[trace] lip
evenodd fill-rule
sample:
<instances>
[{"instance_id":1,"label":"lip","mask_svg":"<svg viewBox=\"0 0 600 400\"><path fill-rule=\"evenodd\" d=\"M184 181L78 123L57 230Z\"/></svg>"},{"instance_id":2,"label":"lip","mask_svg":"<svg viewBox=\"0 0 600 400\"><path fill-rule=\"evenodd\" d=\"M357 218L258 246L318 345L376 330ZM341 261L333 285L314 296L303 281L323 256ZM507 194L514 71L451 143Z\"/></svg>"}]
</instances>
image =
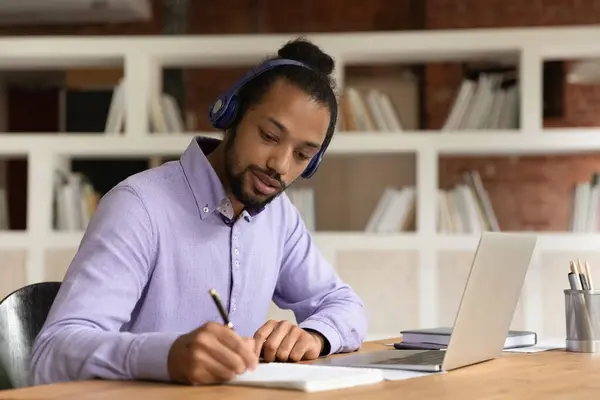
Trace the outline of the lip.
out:
<instances>
[{"instance_id":1,"label":"lip","mask_svg":"<svg viewBox=\"0 0 600 400\"><path fill-rule=\"evenodd\" d=\"M265 195L270 195L276 192L280 187L277 181L269 177L262 174L251 172L252 177L255 188L260 192Z\"/></svg>"}]
</instances>

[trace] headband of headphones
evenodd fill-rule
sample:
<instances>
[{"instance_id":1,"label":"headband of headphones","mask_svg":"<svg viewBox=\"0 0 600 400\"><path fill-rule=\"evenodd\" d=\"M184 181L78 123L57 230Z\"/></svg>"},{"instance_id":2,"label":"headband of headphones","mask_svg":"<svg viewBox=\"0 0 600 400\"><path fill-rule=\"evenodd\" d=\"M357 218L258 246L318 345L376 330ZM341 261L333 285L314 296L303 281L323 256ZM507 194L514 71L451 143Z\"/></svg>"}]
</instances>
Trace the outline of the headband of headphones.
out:
<instances>
[{"instance_id":1,"label":"headband of headphones","mask_svg":"<svg viewBox=\"0 0 600 400\"><path fill-rule=\"evenodd\" d=\"M261 64L249 71L227 91L219 96L209 109L209 119L214 128L221 130L226 130L234 120L239 107L237 94L243 86L256 77L269 70L282 66L298 66L319 73L309 66L299 61L288 59L275 59ZM324 154L331 140L332 132L335 127L337 119L337 105L334 100L331 115L330 123L325 140L317 154L312 158L307 167L301 175L305 179L310 178L317 170L322 160Z\"/></svg>"}]
</instances>

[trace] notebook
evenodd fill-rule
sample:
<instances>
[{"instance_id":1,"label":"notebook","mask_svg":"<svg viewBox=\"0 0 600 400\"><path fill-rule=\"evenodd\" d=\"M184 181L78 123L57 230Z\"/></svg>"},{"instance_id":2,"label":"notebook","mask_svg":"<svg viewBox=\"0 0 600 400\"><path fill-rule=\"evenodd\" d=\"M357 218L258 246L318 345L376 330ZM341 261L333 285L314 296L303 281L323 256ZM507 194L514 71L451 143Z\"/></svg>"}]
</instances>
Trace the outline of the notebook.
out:
<instances>
[{"instance_id":1,"label":"notebook","mask_svg":"<svg viewBox=\"0 0 600 400\"><path fill-rule=\"evenodd\" d=\"M286 389L308 392L313 392L340 389L372 384L384 381L383 371L374 369L366 369L347 367L338 367L320 366L307 364L283 363L260 363L255 370L241 374L225 384L232 385L253 386Z\"/></svg>"},{"instance_id":2,"label":"notebook","mask_svg":"<svg viewBox=\"0 0 600 400\"><path fill-rule=\"evenodd\" d=\"M438 328L407 330L401 332L402 336L403 342L408 343L429 343L447 346L448 345L452 328L448 327L438 327ZM532 346L537 343L537 336L535 332L527 331L520 331L510 330L507 335L504 346L505 349Z\"/></svg>"}]
</instances>

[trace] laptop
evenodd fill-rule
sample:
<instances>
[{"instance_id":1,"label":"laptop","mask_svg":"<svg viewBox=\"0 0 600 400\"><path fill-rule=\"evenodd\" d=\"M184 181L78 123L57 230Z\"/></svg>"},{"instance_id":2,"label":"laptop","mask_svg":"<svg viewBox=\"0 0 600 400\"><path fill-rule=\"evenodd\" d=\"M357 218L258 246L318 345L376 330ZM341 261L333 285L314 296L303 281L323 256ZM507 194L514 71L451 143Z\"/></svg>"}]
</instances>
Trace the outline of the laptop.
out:
<instances>
[{"instance_id":1,"label":"laptop","mask_svg":"<svg viewBox=\"0 0 600 400\"><path fill-rule=\"evenodd\" d=\"M425 372L438 372L447 371L493 359L501 355L510 326L534 252L537 240L537 236L519 233L485 232L480 238L460 303L447 349L437 350L386 350L351 354L319 360L314 364L351 367L410 370Z\"/></svg>"}]
</instances>

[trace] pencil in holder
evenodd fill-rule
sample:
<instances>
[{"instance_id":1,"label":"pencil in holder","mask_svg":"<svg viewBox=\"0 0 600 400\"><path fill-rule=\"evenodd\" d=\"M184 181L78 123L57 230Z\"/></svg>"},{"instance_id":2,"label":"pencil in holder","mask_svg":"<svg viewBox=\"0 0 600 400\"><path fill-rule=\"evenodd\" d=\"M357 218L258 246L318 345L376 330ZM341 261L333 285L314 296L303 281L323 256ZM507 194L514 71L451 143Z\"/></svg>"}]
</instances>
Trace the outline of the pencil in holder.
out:
<instances>
[{"instance_id":1,"label":"pencil in holder","mask_svg":"<svg viewBox=\"0 0 600 400\"><path fill-rule=\"evenodd\" d=\"M564 289L565 301L566 333L566 350L574 352L595 353L600 352L600 290L580 290Z\"/></svg>"}]
</instances>

